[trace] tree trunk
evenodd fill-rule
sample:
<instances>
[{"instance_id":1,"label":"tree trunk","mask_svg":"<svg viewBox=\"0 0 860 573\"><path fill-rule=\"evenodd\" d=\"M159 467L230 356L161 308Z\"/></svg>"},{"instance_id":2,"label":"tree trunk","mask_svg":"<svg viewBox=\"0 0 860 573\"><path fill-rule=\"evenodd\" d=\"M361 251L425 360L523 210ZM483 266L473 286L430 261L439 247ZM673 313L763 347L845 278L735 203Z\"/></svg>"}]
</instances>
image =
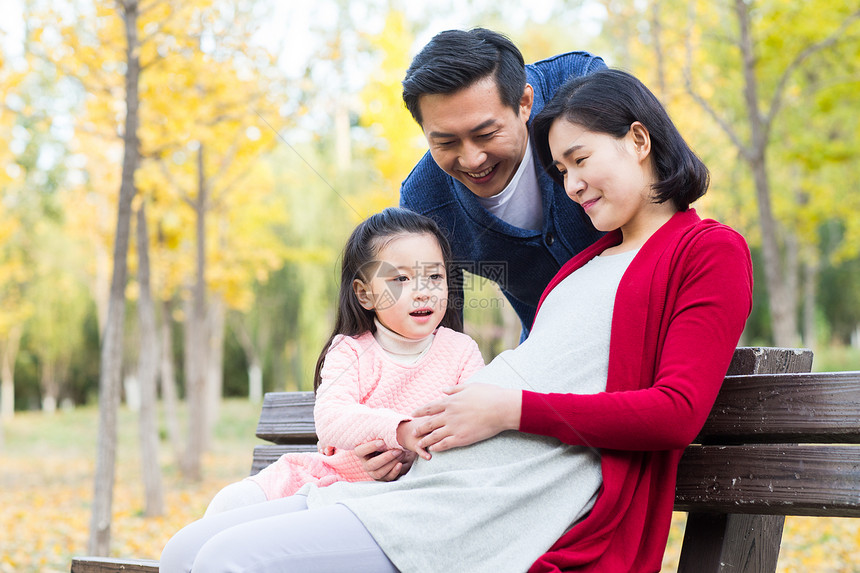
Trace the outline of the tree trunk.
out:
<instances>
[{"instance_id":1,"label":"tree trunk","mask_svg":"<svg viewBox=\"0 0 860 573\"><path fill-rule=\"evenodd\" d=\"M241 317L234 314L230 322L232 329L244 352L248 366L249 389L248 390L249 401L253 403L262 403L263 389L262 364L257 350L251 336L243 322Z\"/></svg>"},{"instance_id":2,"label":"tree trunk","mask_svg":"<svg viewBox=\"0 0 860 573\"><path fill-rule=\"evenodd\" d=\"M178 396L174 360L173 362L172 301L163 299L162 304L161 342L160 363L160 375L161 391L168 439L173 449L177 465L184 475L184 451L183 442L179 428L178 407Z\"/></svg>"},{"instance_id":3,"label":"tree trunk","mask_svg":"<svg viewBox=\"0 0 860 573\"><path fill-rule=\"evenodd\" d=\"M798 235L792 230L784 229L783 233L784 239L783 255L784 267L784 275L783 282L785 286L786 295L789 302L786 311L790 313L791 323L788 327L792 329L794 346L801 345L800 330L797 311L800 307L800 279L801 275L800 256L800 241Z\"/></svg>"},{"instance_id":4,"label":"tree trunk","mask_svg":"<svg viewBox=\"0 0 860 573\"><path fill-rule=\"evenodd\" d=\"M141 202L137 218L138 275L139 290L138 315L141 340L137 373L140 392L139 428L141 451L141 466L145 497L145 517L164 515L164 499L159 459L159 440L157 418L158 339L155 317L155 310L150 288L149 242L145 208L146 202Z\"/></svg>"},{"instance_id":5,"label":"tree trunk","mask_svg":"<svg viewBox=\"0 0 860 573\"><path fill-rule=\"evenodd\" d=\"M211 296L207 308L208 324L208 348L206 368L206 407L204 411L206 418L205 431L203 444L205 452L210 449L214 435L215 427L219 418L221 401L223 394L223 355L225 324L225 305L220 296Z\"/></svg>"},{"instance_id":6,"label":"tree trunk","mask_svg":"<svg viewBox=\"0 0 860 573\"><path fill-rule=\"evenodd\" d=\"M249 401L253 404L261 404L263 400L263 391L264 387L263 382L263 371L262 366L258 359L248 365L248 371L249 384L248 397Z\"/></svg>"},{"instance_id":7,"label":"tree trunk","mask_svg":"<svg viewBox=\"0 0 860 573\"><path fill-rule=\"evenodd\" d=\"M121 5L127 43L126 52L127 63L125 80L127 113L125 121L123 166L118 205L110 296L106 324L101 347L99 386L99 427L93 504L88 551L90 555L105 556L109 554L112 503L115 469L117 438L117 415L119 404L125 310L125 289L127 277L127 259L132 200L135 194L134 175L139 162L138 119L138 85L140 70L137 30L138 0L125 0Z\"/></svg>"},{"instance_id":8,"label":"tree trunk","mask_svg":"<svg viewBox=\"0 0 860 573\"><path fill-rule=\"evenodd\" d=\"M206 367L208 339L206 331L205 239L205 220L207 208L207 192L204 169L204 148L201 142L198 152L198 195L194 205L196 216L197 248L195 282L192 289L191 311L186 324L188 346L186 376L186 396L189 412L189 436L186 457L187 461L186 478L197 481L201 479L201 458L204 448L206 425Z\"/></svg>"},{"instance_id":9,"label":"tree trunk","mask_svg":"<svg viewBox=\"0 0 860 573\"><path fill-rule=\"evenodd\" d=\"M141 401L139 381L137 375L137 371L124 373L122 384L126 408L131 412L138 414L140 411L141 405Z\"/></svg>"},{"instance_id":10,"label":"tree trunk","mask_svg":"<svg viewBox=\"0 0 860 573\"><path fill-rule=\"evenodd\" d=\"M636 33L632 28L637 16L636 12L633 8L633 3L622 4L611 0L601 0L600 3L606 11L608 16L603 27L603 31L614 45L617 60L615 64L619 69L633 69L633 55L631 49L631 39L635 37Z\"/></svg>"},{"instance_id":11,"label":"tree trunk","mask_svg":"<svg viewBox=\"0 0 860 573\"><path fill-rule=\"evenodd\" d=\"M797 323L795 315L796 301L791 295L780 252L777 225L771 210L769 184L764 157L751 163L755 183L762 238L762 251L764 263L765 280L769 298L769 306L774 342L777 347L794 347L797 343Z\"/></svg>"},{"instance_id":12,"label":"tree trunk","mask_svg":"<svg viewBox=\"0 0 860 573\"><path fill-rule=\"evenodd\" d=\"M41 365L40 383L42 396L41 397L41 409L44 414L52 415L56 412L58 399L59 389L57 381L57 366L54 361L44 360Z\"/></svg>"},{"instance_id":13,"label":"tree trunk","mask_svg":"<svg viewBox=\"0 0 860 573\"><path fill-rule=\"evenodd\" d=\"M109 250L99 241L95 241L94 252L94 260L95 274L93 292L96 308L98 327L98 331L103 334L106 330L106 326L110 295L111 263ZM97 208L99 212L98 216L108 219L110 217L108 206L99 204Z\"/></svg>"},{"instance_id":14,"label":"tree trunk","mask_svg":"<svg viewBox=\"0 0 860 573\"><path fill-rule=\"evenodd\" d=\"M5 340L2 344L2 356L0 356L0 420L7 420L14 418L14 403L15 399L14 376L15 365L18 353L22 331L21 325L13 325L10 329Z\"/></svg>"},{"instance_id":15,"label":"tree trunk","mask_svg":"<svg viewBox=\"0 0 860 573\"><path fill-rule=\"evenodd\" d=\"M792 347L797 344L796 295L792 296L786 283L787 277L780 254L777 222L772 212L766 157L769 127L764 121L759 108L758 84L755 72L755 59L749 15L745 0L735 0L735 7L740 29L740 46L743 60L744 94L750 127L751 143L744 155L752 171L756 192L761 230L765 277L769 298L769 307L775 346Z\"/></svg>"},{"instance_id":16,"label":"tree trunk","mask_svg":"<svg viewBox=\"0 0 860 573\"><path fill-rule=\"evenodd\" d=\"M803 303L803 345L814 352L816 349L816 327L815 310L816 288L818 276L818 267L812 259L807 259L804 264Z\"/></svg>"},{"instance_id":17,"label":"tree trunk","mask_svg":"<svg viewBox=\"0 0 860 573\"><path fill-rule=\"evenodd\" d=\"M650 25L655 57L656 86L658 98L665 104L667 95L664 52L662 44L662 20L660 10L660 0L652 0Z\"/></svg>"}]
</instances>

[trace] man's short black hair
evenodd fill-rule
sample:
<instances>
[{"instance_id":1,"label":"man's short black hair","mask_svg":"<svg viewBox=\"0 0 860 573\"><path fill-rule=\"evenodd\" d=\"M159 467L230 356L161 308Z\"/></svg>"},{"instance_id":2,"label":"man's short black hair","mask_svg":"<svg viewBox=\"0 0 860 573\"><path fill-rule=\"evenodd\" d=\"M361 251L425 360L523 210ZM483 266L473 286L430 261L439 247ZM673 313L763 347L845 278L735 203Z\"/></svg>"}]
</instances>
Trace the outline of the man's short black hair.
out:
<instances>
[{"instance_id":1,"label":"man's short black hair","mask_svg":"<svg viewBox=\"0 0 860 573\"><path fill-rule=\"evenodd\" d=\"M438 33L414 58L403 81L403 100L415 120L421 125L422 119L418 103L420 96L427 94L451 94L468 87L492 74L495 78L501 101L518 113L520 101L526 86L525 64L522 54L509 38L497 32L482 28L475 28L470 30L449 30Z\"/></svg>"}]
</instances>

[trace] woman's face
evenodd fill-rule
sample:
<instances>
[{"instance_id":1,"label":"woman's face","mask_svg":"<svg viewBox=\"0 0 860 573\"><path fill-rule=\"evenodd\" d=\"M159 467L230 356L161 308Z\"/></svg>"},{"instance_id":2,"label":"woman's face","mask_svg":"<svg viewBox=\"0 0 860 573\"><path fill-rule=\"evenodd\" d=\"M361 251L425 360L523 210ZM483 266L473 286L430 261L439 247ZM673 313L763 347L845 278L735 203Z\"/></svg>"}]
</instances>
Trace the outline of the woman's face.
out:
<instances>
[{"instance_id":1,"label":"woman's face","mask_svg":"<svg viewBox=\"0 0 860 573\"><path fill-rule=\"evenodd\" d=\"M656 179L653 173L650 156L650 136L642 124L635 122L625 137L617 138L607 134L590 131L559 117L551 126L548 135L548 141L554 165L562 175L566 192L570 198L581 205L597 230L610 231L621 228L626 239L636 233L637 229L648 223L654 209L652 186Z\"/></svg>"}]
</instances>

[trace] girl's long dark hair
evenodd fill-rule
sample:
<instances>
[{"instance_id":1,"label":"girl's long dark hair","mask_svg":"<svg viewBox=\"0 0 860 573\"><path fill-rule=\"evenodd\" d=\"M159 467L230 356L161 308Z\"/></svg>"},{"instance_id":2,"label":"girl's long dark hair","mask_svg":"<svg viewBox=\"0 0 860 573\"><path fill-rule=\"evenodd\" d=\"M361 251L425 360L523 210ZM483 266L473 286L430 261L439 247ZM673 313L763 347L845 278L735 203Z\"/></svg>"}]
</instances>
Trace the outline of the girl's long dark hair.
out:
<instances>
[{"instance_id":1,"label":"girl's long dark hair","mask_svg":"<svg viewBox=\"0 0 860 573\"><path fill-rule=\"evenodd\" d=\"M342 256L341 275L335 324L331 335L323 347L317 362L314 375L314 391L318 389L321 382L321 370L332 341L337 335L358 336L368 331L375 331L374 319L375 313L361 306L353 290L353 280L358 279L369 281L372 277L365 275L371 269L380 249L391 240L407 234L426 234L435 237L439 244L446 269L449 291L445 314L440 325L461 332L463 325L461 315L451 305L452 255L449 242L438 226L432 219L402 208L390 208L373 215L358 225L347 240Z\"/></svg>"}]
</instances>

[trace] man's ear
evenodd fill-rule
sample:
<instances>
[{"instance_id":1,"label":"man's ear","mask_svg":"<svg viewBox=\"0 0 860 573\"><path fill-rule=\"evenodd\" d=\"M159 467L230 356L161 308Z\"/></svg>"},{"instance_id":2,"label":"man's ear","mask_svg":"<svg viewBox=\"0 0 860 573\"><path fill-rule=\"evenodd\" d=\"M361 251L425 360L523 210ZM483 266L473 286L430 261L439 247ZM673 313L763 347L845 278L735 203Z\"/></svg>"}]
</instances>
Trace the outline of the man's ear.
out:
<instances>
[{"instance_id":1,"label":"man's ear","mask_svg":"<svg viewBox=\"0 0 860 573\"><path fill-rule=\"evenodd\" d=\"M534 100L534 92L533 88L530 84L526 84L519 104L520 116L525 122L529 119Z\"/></svg>"},{"instance_id":2,"label":"man's ear","mask_svg":"<svg viewBox=\"0 0 860 573\"><path fill-rule=\"evenodd\" d=\"M367 285L359 279L354 279L352 286L354 292L361 306L367 310L373 310L374 306L372 298L372 293Z\"/></svg>"},{"instance_id":3,"label":"man's ear","mask_svg":"<svg viewBox=\"0 0 860 573\"><path fill-rule=\"evenodd\" d=\"M647 128L639 121L634 121L631 126L627 136L630 137L637 155L640 161L646 158L650 154L651 146L650 134Z\"/></svg>"}]
</instances>

